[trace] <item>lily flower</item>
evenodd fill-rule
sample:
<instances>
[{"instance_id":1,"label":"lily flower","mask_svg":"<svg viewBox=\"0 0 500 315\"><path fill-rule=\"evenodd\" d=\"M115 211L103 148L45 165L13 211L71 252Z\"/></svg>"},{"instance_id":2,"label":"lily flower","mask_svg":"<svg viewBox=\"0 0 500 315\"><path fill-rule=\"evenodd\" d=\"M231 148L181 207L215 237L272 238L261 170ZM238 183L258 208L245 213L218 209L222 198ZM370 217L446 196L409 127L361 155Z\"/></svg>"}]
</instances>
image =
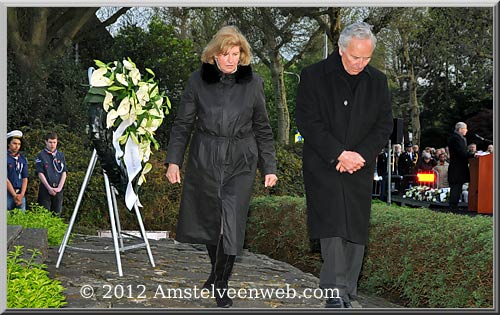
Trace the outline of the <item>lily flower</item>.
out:
<instances>
[{"instance_id":1,"label":"lily flower","mask_svg":"<svg viewBox=\"0 0 500 315\"><path fill-rule=\"evenodd\" d=\"M131 70L136 69L136 65L132 62L130 62L127 60L123 60L122 62L125 69L128 69L126 70L133 71Z\"/></svg>"},{"instance_id":2,"label":"lily flower","mask_svg":"<svg viewBox=\"0 0 500 315\"><path fill-rule=\"evenodd\" d=\"M96 87L102 87L109 86L114 82L104 75L107 73L107 69L105 68L100 68L98 69L93 71L92 73L90 85Z\"/></svg>"},{"instance_id":3,"label":"lily flower","mask_svg":"<svg viewBox=\"0 0 500 315\"><path fill-rule=\"evenodd\" d=\"M129 117L128 116L131 107L130 100L128 97L125 97L120 103L119 107L117 109L117 114L123 118L121 119L125 119ZM125 117L126 116L128 117Z\"/></svg>"},{"instance_id":4,"label":"lily flower","mask_svg":"<svg viewBox=\"0 0 500 315\"><path fill-rule=\"evenodd\" d=\"M115 121L119 116L118 112L114 109L110 110L112 111L109 111L106 117L107 126L105 127L108 129L112 127Z\"/></svg>"},{"instance_id":5,"label":"lily flower","mask_svg":"<svg viewBox=\"0 0 500 315\"><path fill-rule=\"evenodd\" d=\"M105 97L103 103L104 110L107 112L109 111L109 108L113 106L113 95L107 91L105 91Z\"/></svg>"},{"instance_id":6,"label":"lily flower","mask_svg":"<svg viewBox=\"0 0 500 315\"><path fill-rule=\"evenodd\" d=\"M125 74L121 73L117 73L116 76L117 81L123 85L126 86L128 86L128 84Z\"/></svg>"},{"instance_id":7,"label":"lily flower","mask_svg":"<svg viewBox=\"0 0 500 315\"><path fill-rule=\"evenodd\" d=\"M143 106L145 106L148 101L150 100L148 88L148 85L141 85L138 90L136 94L138 102Z\"/></svg>"},{"instance_id":8,"label":"lily flower","mask_svg":"<svg viewBox=\"0 0 500 315\"><path fill-rule=\"evenodd\" d=\"M133 68L129 73L130 78L131 78L134 85L137 85L141 79L141 75L138 69L137 68Z\"/></svg>"}]
</instances>

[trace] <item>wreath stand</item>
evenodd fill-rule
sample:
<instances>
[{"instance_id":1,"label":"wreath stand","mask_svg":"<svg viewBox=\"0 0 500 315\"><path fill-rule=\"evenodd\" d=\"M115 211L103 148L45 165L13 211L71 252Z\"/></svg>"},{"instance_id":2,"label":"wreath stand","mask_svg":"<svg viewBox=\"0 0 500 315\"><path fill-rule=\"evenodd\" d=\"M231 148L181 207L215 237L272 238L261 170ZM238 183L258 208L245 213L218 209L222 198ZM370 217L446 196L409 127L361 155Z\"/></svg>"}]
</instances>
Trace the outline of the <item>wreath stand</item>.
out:
<instances>
[{"instance_id":1,"label":"wreath stand","mask_svg":"<svg viewBox=\"0 0 500 315\"><path fill-rule=\"evenodd\" d=\"M146 248L152 268L156 266L155 265L150 246L148 241L140 212L137 204L133 205L138 222L143 242L135 245L124 246L123 241L123 235L134 237L137 236L122 233L120 224L119 215L116 199L117 190L110 182L105 170L103 168L103 173L109 212L111 230L117 267L119 276L123 276L120 252L127 250L144 247ZM91 252L109 252L114 250L108 249L90 249L71 246L67 245L71 231L75 222L76 218L84 193L94 169L97 159L97 153L95 149L94 150L82 184L72 216L62 242L59 249L59 256L56 265L58 269L62 259L66 248L80 251Z\"/></svg>"}]
</instances>

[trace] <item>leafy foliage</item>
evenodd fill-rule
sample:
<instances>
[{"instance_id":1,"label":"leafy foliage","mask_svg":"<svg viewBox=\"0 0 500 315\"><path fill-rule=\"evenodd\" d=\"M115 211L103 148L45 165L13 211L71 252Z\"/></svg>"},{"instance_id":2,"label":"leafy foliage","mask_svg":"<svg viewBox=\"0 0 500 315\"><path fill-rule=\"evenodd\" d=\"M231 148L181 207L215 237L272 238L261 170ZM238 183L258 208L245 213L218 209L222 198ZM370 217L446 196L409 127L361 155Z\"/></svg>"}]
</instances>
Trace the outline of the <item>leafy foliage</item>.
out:
<instances>
[{"instance_id":1,"label":"leafy foliage","mask_svg":"<svg viewBox=\"0 0 500 315\"><path fill-rule=\"evenodd\" d=\"M39 181L33 166L36 155L43 146L43 137L46 132L53 129L58 132L59 138L58 148L65 153L68 170L68 174L64 191L64 199L62 215L65 220L69 220L77 200L90 159L92 151L87 137L82 137L68 131L65 125L57 125L50 129L34 130L30 128L23 128L25 148L24 152L29 162L29 173L30 177L26 196L29 203L37 200ZM142 185L139 195L139 199L144 206L141 211L146 229L157 230L167 230L174 234L176 226L182 186L169 184L165 177L166 169L164 165L166 152L161 149L152 153L149 161L152 165L152 169L146 176L147 181ZM304 192L303 186L301 153L302 149L302 143L285 146L277 146L278 172L278 184L271 188L265 188L263 184L263 177L258 173L254 185L253 196L265 196L280 195L303 196ZM74 230L83 233L94 234L97 229L109 229L109 214L104 187L104 182L99 161L98 161L83 196ZM137 229L137 222L135 215L124 209L123 197L118 196L117 200L119 204L121 225L125 229Z\"/></svg>"},{"instance_id":2,"label":"leafy foliage","mask_svg":"<svg viewBox=\"0 0 500 315\"><path fill-rule=\"evenodd\" d=\"M128 26L122 29L119 34L115 37L114 43L110 53L109 60L119 60L128 57L135 61L139 69L148 68L155 72L160 91L165 91L173 105L172 111L173 115L167 116L162 126L159 127L156 137L161 144L167 144L168 134L174 118L180 97L189 76L192 71L200 66L200 62L198 56L194 51L193 45L192 41L185 39L179 39L176 33L174 26L165 24L157 17L153 17L148 26L148 31L144 30L136 26Z\"/></svg>"},{"instance_id":3,"label":"leafy foliage","mask_svg":"<svg viewBox=\"0 0 500 315\"><path fill-rule=\"evenodd\" d=\"M23 254L23 246L16 246L14 251L8 253L7 262L7 308L59 308L63 306L67 303L63 294L64 289L59 280L49 279L46 265L40 264L34 262L35 257L41 253L36 250L32 250L32 257L28 260L21 258Z\"/></svg>"},{"instance_id":4,"label":"leafy foliage","mask_svg":"<svg viewBox=\"0 0 500 315\"><path fill-rule=\"evenodd\" d=\"M31 204L30 210L25 212L18 209L8 211L7 218L7 223L11 225L20 225L26 228L43 228L47 229L49 245L60 245L66 231L68 225L60 218L56 216L51 212L43 207L36 204Z\"/></svg>"},{"instance_id":5,"label":"leafy foliage","mask_svg":"<svg viewBox=\"0 0 500 315\"><path fill-rule=\"evenodd\" d=\"M7 66L7 81L8 87L7 100L8 104L7 111L7 126L9 130L18 129L22 126L36 128L41 128L55 124L71 124L73 130L84 131L87 121L85 108L80 104L86 91L80 85L87 81L86 72L82 71L71 58L71 52L49 63L43 70L48 79L42 81L35 76L23 77L17 65L13 62L13 58L10 54Z\"/></svg>"},{"instance_id":6,"label":"leafy foliage","mask_svg":"<svg viewBox=\"0 0 500 315\"><path fill-rule=\"evenodd\" d=\"M388 207L382 204L375 204L373 210L368 251L364 264L361 287L372 292L384 292L400 298L410 307L448 307L452 308L491 307L493 302L493 229L492 218L483 216L471 217L456 214L438 213L419 208Z\"/></svg>"},{"instance_id":7,"label":"leafy foliage","mask_svg":"<svg viewBox=\"0 0 500 315\"><path fill-rule=\"evenodd\" d=\"M374 202L372 208L370 233L359 285L363 291L392 299L399 304L409 307L462 308L476 307L488 308L493 306L493 227L492 218L480 216L472 217L461 215L434 212L423 208L416 209L387 205L381 202ZM304 198L282 196L256 198L252 201L246 239L249 249L289 263L303 270L319 275L321 259L317 253L311 253L309 249L310 243L306 228L306 211Z\"/></svg>"},{"instance_id":8,"label":"leafy foliage","mask_svg":"<svg viewBox=\"0 0 500 315\"><path fill-rule=\"evenodd\" d=\"M255 198L251 203L250 213L247 225L246 244L251 251L257 252L289 263L307 272L314 272L320 269L320 258L318 254L310 253L307 227L305 202L304 198L287 196L273 197L269 196Z\"/></svg>"}]
</instances>

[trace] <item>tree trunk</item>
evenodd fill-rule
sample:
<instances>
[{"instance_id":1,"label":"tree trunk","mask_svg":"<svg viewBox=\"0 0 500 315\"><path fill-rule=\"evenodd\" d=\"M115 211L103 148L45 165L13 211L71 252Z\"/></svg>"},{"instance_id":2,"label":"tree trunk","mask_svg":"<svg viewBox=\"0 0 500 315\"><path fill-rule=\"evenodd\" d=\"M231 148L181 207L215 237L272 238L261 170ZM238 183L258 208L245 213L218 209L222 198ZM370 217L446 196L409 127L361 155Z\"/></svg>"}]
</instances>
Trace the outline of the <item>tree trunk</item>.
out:
<instances>
[{"instance_id":1,"label":"tree trunk","mask_svg":"<svg viewBox=\"0 0 500 315\"><path fill-rule=\"evenodd\" d=\"M284 80L283 71L284 71L282 62L279 55L273 55L271 61L271 67L270 67L273 86L274 92L275 104L277 112L278 132L277 139L278 143L283 144L289 144L289 140L290 118L287 104Z\"/></svg>"},{"instance_id":2,"label":"tree trunk","mask_svg":"<svg viewBox=\"0 0 500 315\"><path fill-rule=\"evenodd\" d=\"M420 145L421 126L420 123L420 109L417 96L417 81L415 77L414 68L413 64L410 57L408 39L403 34L402 39L403 53L405 61L406 67L409 73L409 105L411 112L410 119L411 117L412 133L413 135L412 140L413 144L417 144Z\"/></svg>"}]
</instances>

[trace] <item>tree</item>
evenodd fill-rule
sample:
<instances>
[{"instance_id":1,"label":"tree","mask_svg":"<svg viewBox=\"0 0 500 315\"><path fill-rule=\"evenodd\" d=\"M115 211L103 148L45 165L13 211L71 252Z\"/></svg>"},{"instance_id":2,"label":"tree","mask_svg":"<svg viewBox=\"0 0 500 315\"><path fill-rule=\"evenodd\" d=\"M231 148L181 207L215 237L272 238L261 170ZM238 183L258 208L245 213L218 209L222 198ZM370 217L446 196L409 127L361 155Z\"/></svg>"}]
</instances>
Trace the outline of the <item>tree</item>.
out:
<instances>
[{"instance_id":1,"label":"tree","mask_svg":"<svg viewBox=\"0 0 500 315\"><path fill-rule=\"evenodd\" d=\"M78 64L82 57L86 57L81 48L90 54L89 50L103 52L106 46L112 44L112 38L104 27L116 21L129 8L122 8L102 23L94 14L100 8L43 8L12 7L7 9L8 41L8 125L15 127L52 122L61 123L71 122L78 128L85 124L85 112L79 106L82 95L81 83L87 83L86 77ZM78 51L77 46L78 41L82 43Z\"/></svg>"},{"instance_id":2,"label":"tree","mask_svg":"<svg viewBox=\"0 0 500 315\"><path fill-rule=\"evenodd\" d=\"M492 38L492 9L488 8L379 8L370 10L369 22L385 20L386 24L379 33L379 43L385 47L387 73L390 83L398 87L393 96L395 112L403 116L405 123L410 124L414 142L419 143L426 137L425 144L431 142L443 144L456 122L465 120L492 104L492 62L491 58Z\"/></svg>"},{"instance_id":3,"label":"tree","mask_svg":"<svg viewBox=\"0 0 500 315\"><path fill-rule=\"evenodd\" d=\"M277 142L288 145L290 138L290 118L287 101L284 77L284 71L290 68L311 47L313 40L321 31L315 20L306 17L289 8L271 8L257 7L255 8L235 8L231 9L234 21L250 42L254 53L264 65L270 69L274 92L274 103L276 110L278 127L277 136Z\"/></svg>"},{"instance_id":4,"label":"tree","mask_svg":"<svg viewBox=\"0 0 500 315\"><path fill-rule=\"evenodd\" d=\"M173 25L168 25L161 20L158 16L154 16L147 27L147 30L136 26L127 26L121 29L116 36L113 46L107 60L102 61L109 62L113 60L120 60L129 57L133 60L141 71L146 68L150 68L155 74L158 80L160 91L165 91L173 105L173 111L172 115L168 115L162 125L157 131L158 136L157 139L162 143L167 143L167 138L168 130L175 115L175 111L180 100L181 95L190 74L193 70L199 67L199 55L194 51L193 42L188 39L180 39Z\"/></svg>"},{"instance_id":5,"label":"tree","mask_svg":"<svg viewBox=\"0 0 500 315\"><path fill-rule=\"evenodd\" d=\"M47 73L44 69L45 62L51 59L63 55L66 51L75 41L82 40L94 33L98 28L102 28L116 21L118 17L125 13L130 8L123 8L102 23L94 16L99 7L83 8L66 8L56 7L52 8L44 7L38 8L12 7L7 9L8 39L8 47L12 52L20 73L26 76L33 76L42 81L47 78Z\"/></svg>"},{"instance_id":6,"label":"tree","mask_svg":"<svg viewBox=\"0 0 500 315\"><path fill-rule=\"evenodd\" d=\"M397 83L399 88L400 100L399 108L398 112L402 114L406 125L411 124L409 130L412 134L412 142L416 144L420 144L421 133L420 116L422 107L419 101L418 91L421 85L417 79L422 76L419 72L421 63L421 46L416 39L423 30L421 24L426 18L426 8L420 8L389 8L373 9L370 14L368 21L375 24L381 30L380 36L381 43L385 46L387 65L386 70L390 81Z\"/></svg>"},{"instance_id":7,"label":"tree","mask_svg":"<svg viewBox=\"0 0 500 315\"><path fill-rule=\"evenodd\" d=\"M492 8L429 8L429 17L425 26L428 31L422 34L420 41L426 45L426 49L422 51L425 61L427 71L423 73L424 77L429 83L422 97L422 101L426 106L421 119L434 121L428 128L435 128L442 131L437 137L444 141L457 121L468 121L479 114L483 119L487 117L483 112L491 112L493 101L493 62L492 58L493 38ZM493 123L493 115L482 122L490 125L490 132L484 133L486 128L474 123L469 124L470 135L483 132L483 135L491 135Z\"/></svg>"}]
</instances>

